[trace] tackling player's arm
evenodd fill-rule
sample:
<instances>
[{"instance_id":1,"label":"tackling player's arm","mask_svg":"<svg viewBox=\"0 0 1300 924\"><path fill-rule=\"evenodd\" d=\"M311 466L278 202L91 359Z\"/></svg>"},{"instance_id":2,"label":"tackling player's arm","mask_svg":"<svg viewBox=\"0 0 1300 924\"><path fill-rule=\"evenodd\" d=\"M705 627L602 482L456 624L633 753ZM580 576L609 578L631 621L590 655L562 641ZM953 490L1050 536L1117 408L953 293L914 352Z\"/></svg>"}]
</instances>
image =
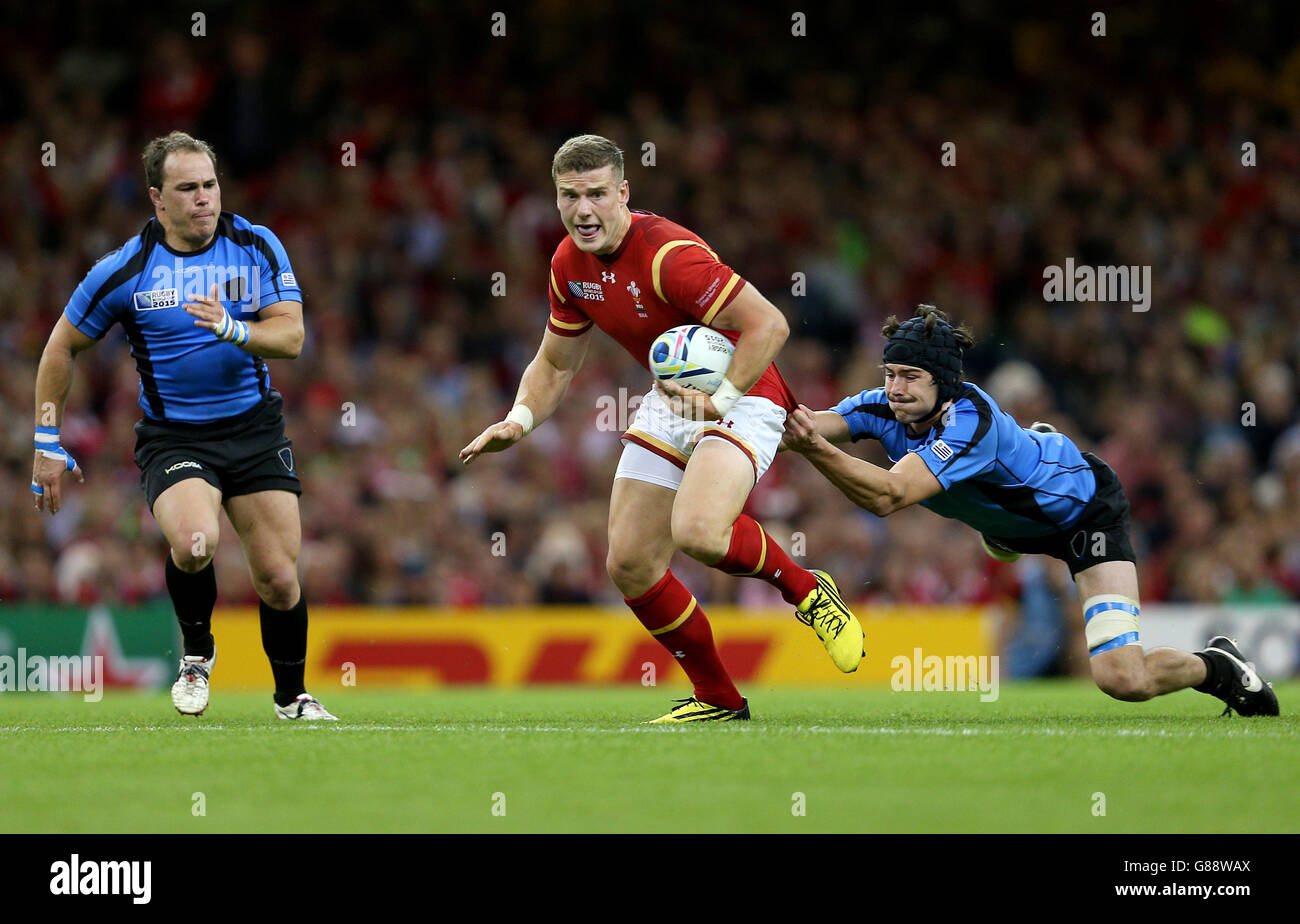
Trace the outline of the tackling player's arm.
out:
<instances>
[{"instance_id":1,"label":"tackling player's arm","mask_svg":"<svg viewBox=\"0 0 1300 924\"><path fill-rule=\"evenodd\" d=\"M77 354L94 345L97 341L78 330L65 316L61 314L48 340L38 366L35 391L35 425L38 430L61 427L66 400L71 386L73 365ZM56 513L61 505L60 476L67 470L65 461L43 455L40 450L35 449L32 482L44 492L35 496L36 508L43 511L48 498L50 514ZM71 469L78 481L84 482L84 475L79 465Z\"/></svg>"},{"instance_id":2,"label":"tackling player's arm","mask_svg":"<svg viewBox=\"0 0 1300 924\"><path fill-rule=\"evenodd\" d=\"M574 337L561 336L546 330L537 355L523 372L511 416L486 428L476 439L460 451L459 457L466 465L481 453L503 451L527 434L524 425L518 418L520 407L526 408L531 430L551 416L558 407L569 385L583 363L594 326Z\"/></svg>"},{"instance_id":3,"label":"tackling player's arm","mask_svg":"<svg viewBox=\"0 0 1300 924\"><path fill-rule=\"evenodd\" d=\"M219 299L219 287L214 284L206 297L196 297L184 304L185 310L196 318L195 325L211 331L220 339L231 342L246 352L265 358L296 358L300 355L305 337L301 302L289 300L280 301L260 309L258 321L242 322L231 318Z\"/></svg>"},{"instance_id":4,"label":"tackling player's arm","mask_svg":"<svg viewBox=\"0 0 1300 924\"><path fill-rule=\"evenodd\" d=\"M838 450L821 430L824 425L833 435L839 435L841 428L822 415L828 414L841 418L844 438L848 438L848 423L835 411L825 411L816 415L802 404L786 420L786 439L789 448L802 454L853 503L878 515L884 516L927 499L943 490L942 485L916 452L909 452L890 469L886 470Z\"/></svg>"},{"instance_id":5,"label":"tackling player's arm","mask_svg":"<svg viewBox=\"0 0 1300 924\"><path fill-rule=\"evenodd\" d=\"M725 379L742 395L755 385L763 373L776 357L789 335L788 323L782 313L747 281L737 296L709 322L709 326L721 330L736 330L740 335ZM715 419L720 417L711 398L670 381L656 384L664 395L681 400L670 404L674 410L689 418L698 420Z\"/></svg>"},{"instance_id":6,"label":"tackling player's arm","mask_svg":"<svg viewBox=\"0 0 1300 924\"><path fill-rule=\"evenodd\" d=\"M847 420L840 414L833 410L824 410L813 413L813 429L824 439L833 444L839 444L851 441L851 431ZM791 428L787 426L777 451L786 451L792 449L792 437Z\"/></svg>"}]
</instances>

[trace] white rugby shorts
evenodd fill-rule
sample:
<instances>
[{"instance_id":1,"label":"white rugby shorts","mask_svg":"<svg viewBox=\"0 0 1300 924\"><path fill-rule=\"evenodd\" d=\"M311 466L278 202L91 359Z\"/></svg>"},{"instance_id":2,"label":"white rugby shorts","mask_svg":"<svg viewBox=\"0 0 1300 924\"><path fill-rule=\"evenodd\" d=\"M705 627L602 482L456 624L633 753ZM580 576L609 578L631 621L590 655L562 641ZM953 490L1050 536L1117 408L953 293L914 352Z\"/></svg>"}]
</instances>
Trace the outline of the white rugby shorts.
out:
<instances>
[{"instance_id":1,"label":"white rugby shorts","mask_svg":"<svg viewBox=\"0 0 1300 924\"><path fill-rule=\"evenodd\" d=\"M743 396L721 421L693 421L675 414L653 386L642 399L631 425L621 438L624 448L614 478L632 478L676 490L680 485L686 465L696 446L704 440L717 439L729 442L745 454L752 464L756 483L770 465L780 444L787 414L785 409L764 397Z\"/></svg>"}]
</instances>

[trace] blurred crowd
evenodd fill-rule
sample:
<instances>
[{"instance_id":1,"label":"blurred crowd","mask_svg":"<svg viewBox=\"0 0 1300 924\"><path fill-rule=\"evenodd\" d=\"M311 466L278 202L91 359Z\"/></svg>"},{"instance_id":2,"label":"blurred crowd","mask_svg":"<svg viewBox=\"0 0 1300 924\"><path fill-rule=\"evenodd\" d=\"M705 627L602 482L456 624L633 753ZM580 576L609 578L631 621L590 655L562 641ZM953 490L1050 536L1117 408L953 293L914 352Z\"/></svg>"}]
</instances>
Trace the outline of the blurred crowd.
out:
<instances>
[{"instance_id":1,"label":"blurred crowd","mask_svg":"<svg viewBox=\"0 0 1300 924\"><path fill-rule=\"evenodd\" d=\"M132 457L139 382L119 328L77 359L62 435L87 472L85 486L65 481L62 513L38 517L28 492L34 374L45 340L74 287L96 259L138 232L151 215L138 156L147 139L179 127L215 144L225 208L277 232L305 291L306 347L298 361L270 361L303 482L303 582L311 603L491 605L620 601L604 570L607 499L631 403L649 387L648 373L601 333L559 412L514 449L461 467L456 452L505 410L545 328L548 259L562 234L549 175L551 153L569 135L593 130L626 149L632 204L684 223L788 315L793 333L777 362L802 403L818 409L880 382L881 322L928 301L976 332L966 371L1024 425L1045 419L1114 466L1130 498L1144 600L1242 603L1300 599L1300 278L1300 47L1291 31L1209 29L1183 34L1114 13L1109 45L1088 36L1087 20L981 24L931 19L870 37L814 19L802 46L783 24L672 4L616 14L558 2L511 20L506 38L490 38L485 14L397 5L384 27L341 2L294 7L293 30L225 7L211 12L201 39L185 20L138 31L91 4L70 28L48 13L0 39L0 409L7 423L1 448L0 599L136 600L162 595L164 543L146 508ZM802 459L781 454L747 508L803 561L832 571L846 596L874 602L957 603L1016 600L1025 572L987 559L973 530L915 508L883 520L855 508ZM1152 304L1045 302L1043 269L1075 264L1151 266ZM781 605L766 584L723 576L678 555L673 567L703 602ZM225 520L216 564L223 604L255 603L237 538ZM1056 587L1068 585L1063 564L1047 568ZM852 450L888 465L877 445ZM944 143L954 143L955 165L940 163Z\"/></svg>"}]
</instances>

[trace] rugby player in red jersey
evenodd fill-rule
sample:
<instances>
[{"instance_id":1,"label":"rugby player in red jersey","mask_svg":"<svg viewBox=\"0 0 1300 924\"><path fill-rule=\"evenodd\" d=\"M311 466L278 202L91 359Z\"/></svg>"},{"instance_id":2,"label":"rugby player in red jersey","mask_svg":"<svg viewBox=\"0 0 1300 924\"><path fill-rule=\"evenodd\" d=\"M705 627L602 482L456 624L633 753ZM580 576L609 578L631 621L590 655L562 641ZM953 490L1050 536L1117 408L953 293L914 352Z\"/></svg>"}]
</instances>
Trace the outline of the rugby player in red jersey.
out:
<instances>
[{"instance_id":1,"label":"rugby player in red jersey","mask_svg":"<svg viewBox=\"0 0 1300 924\"><path fill-rule=\"evenodd\" d=\"M829 575L799 567L743 508L751 490L770 464L780 444L787 414L798 406L773 361L789 333L782 313L728 266L696 234L660 216L628 209L629 193L621 149L604 137L582 134L563 144L552 161L558 208L567 234L551 259L550 315L538 354L524 372L512 411L460 451L462 462L510 447L555 412L584 359L593 328L605 330L648 370L649 346L662 331L685 324L701 323L726 334L736 346L726 380L713 396L661 382L646 394L627 432L610 499L607 570L641 624L677 659L694 685L694 694L653 722L723 721L750 718L748 705L721 664L705 612L668 566L676 550L729 574L761 578L777 588L801 621L813 627L840 671L854 672L863 656L861 624L845 605Z\"/></svg>"}]
</instances>

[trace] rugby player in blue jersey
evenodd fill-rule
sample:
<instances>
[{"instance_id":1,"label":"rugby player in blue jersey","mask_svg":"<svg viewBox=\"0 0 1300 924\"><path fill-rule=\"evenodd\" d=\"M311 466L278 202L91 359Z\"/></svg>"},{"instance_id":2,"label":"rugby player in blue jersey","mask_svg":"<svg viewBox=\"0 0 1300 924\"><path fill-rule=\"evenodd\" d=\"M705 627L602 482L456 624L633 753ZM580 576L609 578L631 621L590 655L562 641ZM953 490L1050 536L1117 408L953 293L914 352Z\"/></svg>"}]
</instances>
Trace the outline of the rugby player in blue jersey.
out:
<instances>
[{"instance_id":1,"label":"rugby player in blue jersey","mask_svg":"<svg viewBox=\"0 0 1300 924\"><path fill-rule=\"evenodd\" d=\"M297 358L304 342L302 295L283 246L270 230L222 210L215 155L207 144L179 131L149 142L142 155L154 216L140 233L95 263L73 294L47 342L37 373L35 453L32 482L36 508L56 514L61 504L60 479L65 470L84 482L82 470L60 444L59 430L76 354L96 344L114 324L122 325L139 373L142 418L136 425L135 457L148 503L170 547L165 579L180 625L185 649L171 697L179 713L197 715L206 710L216 651L210 622L218 591L212 561L219 540L219 511L223 506L242 543L260 602L261 635L275 683L275 714L282 719L334 720L304 688L308 616L297 572L301 535L298 498L302 494L285 428L280 393L271 386L264 358Z\"/></svg>"},{"instance_id":2,"label":"rugby player in blue jersey","mask_svg":"<svg viewBox=\"0 0 1300 924\"><path fill-rule=\"evenodd\" d=\"M1129 535L1129 505L1116 475L1105 463L1044 423L1022 429L987 393L962 379L962 353L974 343L965 326L953 327L940 309L924 304L904 323L892 317L884 324L884 386L847 397L833 408L815 413L802 405L787 418L783 446L802 454L855 504L882 517L916 503L980 530L988 553L1006 562L1028 553L1045 554L1065 561L1075 581L1083 607L1092 675L1100 690L1121 701L1143 701L1188 687L1217 697L1241 715L1278 715L1278 698L1231 639L1217 635L1199 653L1159 647L1146 652L1140 644L1137 570ZM870 437L880 441L894 465L888 471L842 452L834 444Z\"/></svg>"}]
</instances>

